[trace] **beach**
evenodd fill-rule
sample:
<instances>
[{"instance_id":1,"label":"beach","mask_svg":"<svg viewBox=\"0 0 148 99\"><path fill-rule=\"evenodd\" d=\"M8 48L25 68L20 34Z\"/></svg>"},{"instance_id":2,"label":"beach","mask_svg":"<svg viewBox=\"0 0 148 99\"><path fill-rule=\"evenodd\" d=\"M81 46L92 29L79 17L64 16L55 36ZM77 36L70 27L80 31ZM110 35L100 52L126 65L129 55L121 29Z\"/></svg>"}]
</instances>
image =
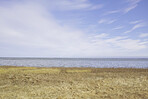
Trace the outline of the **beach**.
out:
<instances>
[{"instance_id":1,"label":"beach","mask_svg":"<svg viewBox=\"0 0 148 99\"><path fill-rule=\"evenodd\" d=\"M144 68L143 69L129 68L90 68L62 67L27 67L7 66L0 66L0 99L148 99L148 69Z\"/></svg>"}]
</instances>

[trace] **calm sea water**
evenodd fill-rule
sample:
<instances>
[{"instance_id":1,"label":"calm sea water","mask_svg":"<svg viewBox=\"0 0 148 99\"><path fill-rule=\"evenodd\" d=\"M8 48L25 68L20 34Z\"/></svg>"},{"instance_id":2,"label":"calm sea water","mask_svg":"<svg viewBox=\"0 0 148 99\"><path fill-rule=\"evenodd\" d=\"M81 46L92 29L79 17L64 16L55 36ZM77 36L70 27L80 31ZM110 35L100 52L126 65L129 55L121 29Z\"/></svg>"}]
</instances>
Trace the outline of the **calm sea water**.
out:
<instances>
[{"instance_id":1,"label":"calm sea water","mask_svg":"<svg viewBox=\"0 0 148 99\"><path fill-rule=\"evenodd\" d=\"M91 67L104 68L104 67L108 68L112 67L119 68L119 67L126 68L148 68L148 58L0 58L0 66L28 66L45 67Z\"/></svg>"}]
</instances>

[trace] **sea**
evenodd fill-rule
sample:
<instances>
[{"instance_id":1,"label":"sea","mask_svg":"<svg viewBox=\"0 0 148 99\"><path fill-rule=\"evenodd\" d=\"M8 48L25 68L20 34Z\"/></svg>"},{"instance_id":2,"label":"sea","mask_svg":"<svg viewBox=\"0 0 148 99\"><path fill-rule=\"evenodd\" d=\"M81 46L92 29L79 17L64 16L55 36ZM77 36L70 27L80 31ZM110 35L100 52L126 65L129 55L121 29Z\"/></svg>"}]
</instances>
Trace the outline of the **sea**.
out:
<instances>
[{"instance_id":1,"label":"sea","mask_svg":"<svg viewBox=\"0 0 148 99\"><path fill-rule=\"evenodd\" d=\"M148 68L148 58L23 58L5 57L0 57L0 66L22 66L39 67L87 67L104 68Z\"/></svg>"}]
</instances>

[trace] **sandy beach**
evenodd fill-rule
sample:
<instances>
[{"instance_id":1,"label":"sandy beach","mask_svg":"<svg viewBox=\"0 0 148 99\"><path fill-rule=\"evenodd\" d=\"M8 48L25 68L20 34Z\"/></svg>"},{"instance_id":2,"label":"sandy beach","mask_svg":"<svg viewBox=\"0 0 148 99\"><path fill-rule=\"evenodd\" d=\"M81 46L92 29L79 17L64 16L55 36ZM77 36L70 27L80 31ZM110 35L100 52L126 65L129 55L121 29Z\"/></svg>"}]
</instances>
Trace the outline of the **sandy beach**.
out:
<instances>
[{"instance_id":1,"label":"sandy beach","mask_svg":"<svg viewBox=\"0 0 148 99\"><path fill-rule=\"evenodd\" d=\"M30 67L26 67L4 66L0 66L0 99L148 99L148 69L142 69L120 68L67 68L61 67L57 68L53 67L48 68Z\"/></svg>"}]
</instances>

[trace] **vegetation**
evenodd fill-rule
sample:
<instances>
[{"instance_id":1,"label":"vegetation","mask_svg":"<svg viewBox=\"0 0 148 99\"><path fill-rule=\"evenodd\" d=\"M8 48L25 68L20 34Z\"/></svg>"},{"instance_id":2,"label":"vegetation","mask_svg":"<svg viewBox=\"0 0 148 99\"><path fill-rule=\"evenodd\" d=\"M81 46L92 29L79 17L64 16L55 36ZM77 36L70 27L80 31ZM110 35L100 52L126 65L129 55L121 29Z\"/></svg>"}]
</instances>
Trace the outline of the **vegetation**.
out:
<instances>
[{"instance_id":1,"label":"vegetation","mask_svg":"<svg viewBox=\"0 0 148 99\"><path fill-rule=\"evenodd\" d=\"M101 98L108 99L148 99L148 69L141 69L115 68L57 68L53 67L49 68L27 67L2 66L0 66L0 99L103 99Z\"/></svg>"}]
</instances>

